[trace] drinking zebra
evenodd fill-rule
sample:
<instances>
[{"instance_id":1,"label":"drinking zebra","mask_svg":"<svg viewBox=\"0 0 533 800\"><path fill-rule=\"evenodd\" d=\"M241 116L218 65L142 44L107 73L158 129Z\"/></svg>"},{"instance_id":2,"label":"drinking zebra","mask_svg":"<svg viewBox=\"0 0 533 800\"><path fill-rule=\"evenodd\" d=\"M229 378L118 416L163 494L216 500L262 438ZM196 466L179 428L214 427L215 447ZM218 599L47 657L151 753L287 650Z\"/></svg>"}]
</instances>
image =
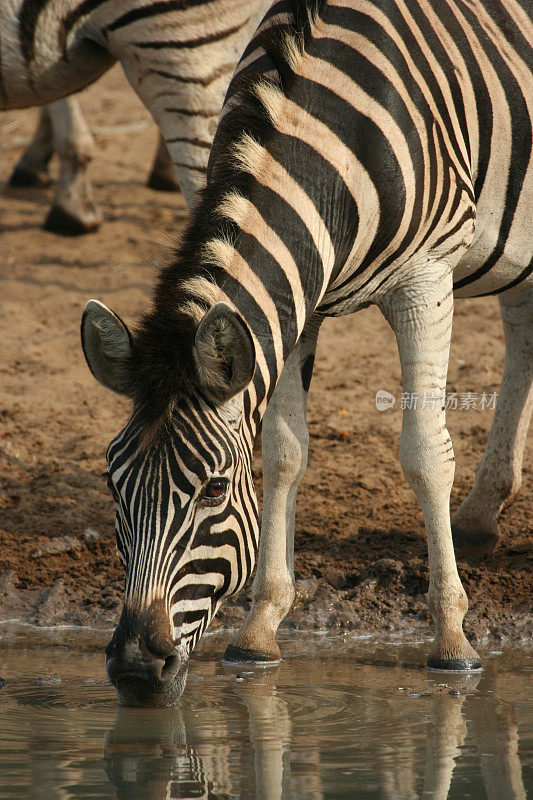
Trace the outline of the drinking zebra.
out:
<instances>
[{"instance_id":1,"label":"drinking zebra","mask_svg":"<svg viewBox=\"0 0 533 800\"><path fill-rule=\"evenodd\" d=\"M59 172L53 204L43 225L45 230L70 235L77 235L96 230L102 222L102 215L94 200L91 184L86 174L94 155L96 145L92 134L84 118L77 98L73 96L63 98L42 107L37 128L34 136L18 161L8 182L9 186L22 188L49 185L51 181L48 167L52 156L56 151L59 161ZM147 185L151 188L163 191L177 191L179 187L165 141L159 133L158 145Z\"/></svg>"},{"instance_id":2,"label":"drinking zebra","mask_svg":"<svg viewBox=\"0 0 533 800\"><path fill-rule=\"evenodd\" d=\"M52 0L9 0L1 5L2 47L0 62L0 111L53 102L37 133L38 148L50 149L49 124L54 131L54 144L61 156L61 173L54 203L45 225L50 229L73 233L93 229L98 225L99 217L85 173L93 148L92 136L77 105L60 100L93 82L116 61L120 61L130 83L154 118L166 143L181 188L189 207L194 203L197 191L204 183L209 150L226 90L236 63L269 2L265 0L173 0L87 2L73 0L57 3Z\"/></svg>"},{"instance_id":3,"label":"drinking zebra","mask_svg":"<svg viewBox=\"0 0 533 800\"><path fill-rule=\"evenodd\" d=\"M417 406L404 408L400 450L401 465L422 506L428 544L430 575L428 602L437 632L428 657L429 667L451 670L479 668L480 660L461 629L468 602L455 563L449 508L455 461L443 406L453 311L453 296L499 295L506 338L506 363L497 411L472 495L458 512L456 526L463 539L479 545L496 536L498 511L519 487L521 454L533 403L533 303L531 123L533 100L531 61L532 24L517 0L470 3L460 0L281 0L273 5L244 53L230 86L211 151L206 185L173 262L160 272L152 307L133 332L101 302L89 300L82 322L83 348L91 371L103 385L132 399L133 416L108 448L108 482L117 504L117 542L127 574L123 614L107 651L108 672L123 699L141 703L149 691L170 702L174 676L224 599L241 588L259 555L250 613L225 654L230 659L272 661L281 658L275 632L294 601L293 546L296 493L307 459L306 403L320 322L327 316L351 313L372 303L380 308L397 336L404 391L421 399ZM259 538L250 464L253 440L263 421L264 510Z\"/></svg>"}]
</instances>

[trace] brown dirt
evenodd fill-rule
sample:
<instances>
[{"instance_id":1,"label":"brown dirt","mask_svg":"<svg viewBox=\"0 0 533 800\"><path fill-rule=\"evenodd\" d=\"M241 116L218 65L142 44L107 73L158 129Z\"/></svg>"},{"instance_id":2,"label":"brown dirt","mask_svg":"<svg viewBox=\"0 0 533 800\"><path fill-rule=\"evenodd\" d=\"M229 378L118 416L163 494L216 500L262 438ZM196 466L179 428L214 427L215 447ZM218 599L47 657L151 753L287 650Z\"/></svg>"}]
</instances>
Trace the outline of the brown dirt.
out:
<instances>
[{"instance_id":1,"label":"brown dirt","mask_svg":"<svg viewBox=\"0 0 533 800\"><path fill-rule=\"evenodd\" d=\"M112 503L101 476L106 445L128 416L127 403L96 385L85 365L79 343L79 323L84 300L94 296L104 300L129 322L146 306L154 276L153 264L161 263L188 215L181 195L155 193L144 186L156 142L156 129L147 123L122 134L104 131L97 136L99 152L91 171L97 198L107 219L99 232L79 239L62 238L40 230L53 190L3 190L1 198L1 298L2 343L0 369L0 613L43 624L64 621L110 626L117 619L123 579L114 544ZM401 472L397 451L401 419L399 407L380 413L375 408L375 392L382 388L400 398L400 371L393 335L375 308L354 316L324 323L309 406L310 464L298 497L296 573L305 604L290 615L287 625L342 629L405 631L426 626L425 597L428 579L425 544L420 509ZM466 627L472 636L524 638L528 632L526 613L531 596L532 549L530 545L533 450L530 432L521 496L501 518L501 543L493 555L474 567L459 561L459 569L471 602ZM498 390L503 360L503 341L496 300L458 301L449 376L449 391L493 392ZM448 413L458 463L451 507L455 508L468 492L487 437L492 411L459 410ZM148 115L116 69L82 95L82 105L93 128L148 120ZM21 150L20 139L32 133L36 110L6 113L1 120L0 182L4 185ZM242 619L250 599L247 590L221 614L219 623L234 624ZM70 551L33 558L35 551L54 537L75 537ZM95 542L85 533L89 527L101 535Z\"/></svg>"}]
</instances>

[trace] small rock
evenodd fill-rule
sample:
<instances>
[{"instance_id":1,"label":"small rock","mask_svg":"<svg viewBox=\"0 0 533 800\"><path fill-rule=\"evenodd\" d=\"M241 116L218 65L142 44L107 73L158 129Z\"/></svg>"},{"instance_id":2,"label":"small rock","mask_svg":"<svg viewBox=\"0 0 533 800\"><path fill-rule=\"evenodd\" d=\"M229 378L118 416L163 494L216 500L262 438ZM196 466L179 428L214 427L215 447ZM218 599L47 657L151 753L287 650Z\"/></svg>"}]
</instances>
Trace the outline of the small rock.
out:
<instances>
[{"instance_id":1,"label":"small rock","mask_svg":"<svg viewBox=\"0 0 533 800\"><path fill-rule=\"evenodd\" d=\"M518 543L508 546L508 552L515 554L520 554L529 552L532 548L531 542L522 542Z\"/></svg>"},{"instance_id":2,"label":"small rock","mask_svg":"<svg viewBox=\"0 0 533 800\"><path fill-rule=\"evenodd\" d=\"M57 554L65 552L70 552L80 550L82 546L80 541L74 537L70 536L63 536L54 538L39 546L37 548L32 554L32 558L40 558L44 556Z\"/></svg>"},{"instance_id":3,"label":"small rock","mask_svg":"<svg viewBox=\"0 0 533 800\"><path fill-rule=\"evenodd\" d=\"M39 625L48 625L53 623L57 624L64 614L68 603L65 591L64 583L61 579L57 579L51 587L43 592L40 598L39 605L32 621Z\"/></svg>"},{"instance_id":4,"label":"small rock","mask_svg":"<svg viewBox=\"0 0 533 800\"><path fill-rule=\"evenodd\" d=\"M17 575L13 570L9 570L0 575L0 598L5 598L14 599L19 597L18 593L15 587L15 583L18 579Z\"/></svg>"},{"instance_id":5,"label":"small rock","mask_svg":"<svg viewBox=\"0 0 533 800\"><path fill-rule=\"evenodd\" d=\"M459 690L455 690L451 689L453 690L449 690L448 694L454 697L459 697L461 696L461 692Z\"/></svg>"},{"instance_id":6,"label":"small rock","mask_svg":"<svg viewBox=\"0 0 533 800\"><path fill-rule=\"evenodd\" d=\"M381 574L387 574L392 573L401 574L404 568L402 562L393 559L387 558L380 558L372 564L372 569Z\"/></svg>"},{"instance_id":7,"label":"small rock","mask_svg":"<svg viewBox=\"0 0 533 800\"><path fill-rule=\"evenodd\" d=\"M0 617L4 619L17 616L26 610L27 604L23 595L15 586L18 579L17 574L11 570L0 574Z\"/></svg>"},{"instance_id":8,"label":"small rock","mask_svg":"<svg viewBox=\"0 0 533 800\"><path fill-rule=\"evenodd\" d=\"M293 608L297 608L303 606L310 602L316 594L318 587L318 580L313 576L309 578L297 580L295 583L296 594Z\"/></svg>"},{"instance_id":9,"label":"small rock","mask_svg":"<svg viewBox=\"0 0 533 800\"><path fill-rule=\"evenodd\" d=\"M225 616L229 618L232 623L242 621L246 618L246 613L245 609L239 606L232 607L227 607ZM222 617L219 618L222 619Z\"/></svg>"},{"instance_id":10,"label":"small rock","mask_svg":"<svg viewBox=\"0 0 533 800\"><path fill-rule=\"evenodd\" d=\"M346 586L346 576L344 571L335 567L330 567L325 568L322 573L323 578L334 588L339 589Z\"/></svg>"},{"instance_id":11,"label":"small rock","mask_svg":"<svg viewBox=\"0 0 533 800\"><path fill-rule=\"evenodd\" d=\"M84 530L83 534L83 538L85 543L89 548L94 546L97 543L101 536L99 532L92 528L89 527Z\"/></svg>"},{"instance_id":12,"label":"small rock","mask_svg":"<svg viewBox=\"0 0 533 800\"><path fill-rule=\"evenodd\" d=\"M380 558L371 564L360 573L360 578L364 580L370 578L378 579L380 586L387 587L404 574L404 567L401 561L396 560L389 558Z\"/></svg>"},{"instance_id":13,"label":"small rock","mask_svg":"<svg viewBox=\"0 0 533 800\"><path fill-rule=\"evenodd\" d=\"M59 675L55 674L49 675L37 678L36 682L38 686L44 686L48 687L53 686L57 686L61 684L61 679Z\"/></svg>"}]
</instances>

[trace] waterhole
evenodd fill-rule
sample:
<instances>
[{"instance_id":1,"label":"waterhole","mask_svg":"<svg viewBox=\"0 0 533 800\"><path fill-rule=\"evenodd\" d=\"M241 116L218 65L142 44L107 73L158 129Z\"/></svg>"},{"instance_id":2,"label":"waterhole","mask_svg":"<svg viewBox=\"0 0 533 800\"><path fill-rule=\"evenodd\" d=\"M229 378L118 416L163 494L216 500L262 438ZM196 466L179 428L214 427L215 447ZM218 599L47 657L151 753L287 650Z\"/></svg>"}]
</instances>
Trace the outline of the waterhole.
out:
<instances>
[{"instance_id":1,"label":"waterhole","mask_svg":"<svg viewBox=\"0 0 533 800\"><path fill-rule=\"evenodd\" d=\"M320 800L331 799L430 800L524 800L533 789L533 747L532 654L529 650L481 648L484 670L479 674L454 678L424 670L428 642L405 644L341 637L294 634L282 637L283 663L269 669L227 668L220 661L228 636L215 635L205 638L190 662L186 691L176 709L118 709L114 689L106 682L101 646L107 635L55 630L47 643L33 630L10 632L4 627L0 629L0 800L65 800L69 798L139 800L186 798L266 800Z\"/></svg>"}]
</instances>

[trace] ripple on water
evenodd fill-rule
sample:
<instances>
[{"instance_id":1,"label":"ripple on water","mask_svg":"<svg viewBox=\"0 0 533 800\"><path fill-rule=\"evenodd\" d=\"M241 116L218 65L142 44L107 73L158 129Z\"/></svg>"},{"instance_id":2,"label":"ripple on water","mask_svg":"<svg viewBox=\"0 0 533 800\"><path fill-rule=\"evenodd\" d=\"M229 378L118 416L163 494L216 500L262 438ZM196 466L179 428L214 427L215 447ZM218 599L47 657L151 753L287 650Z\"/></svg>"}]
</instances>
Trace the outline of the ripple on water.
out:
<instances>
[{"instance_id":1,"label":"ripple on water","mask_svg":"<svg viewBox=\"0 0 533 800\"><path fill-rule=\"evenodd\" d=\"M421 796L428 800L438 796L421 789L429 775L454 775L448 799L476 798L488 772L514 753L514 780L527 787L532 775L531 738L526 726L532 722L530 691L530 658L520 653L486 653L484 672L469 683L465 677L440 683L420 668L426 648L401 648L352 643L313 641L307 654L301 637L293 651L288 641L284 642L285 662L271 669L226 668L218 662L225 643L217 642L191 662L186 691L176 709L117 709L114 689L104 679L102 657L66 651L0 652L7 657L1 669L7 680L0 692L0 800L32 799L35 785L45 773L50 798L69 786L67 796L90 796L96 800L127 796L128 800L183 797L186 784L201 796L294 798L313 800Z\"/></svg>"},{"instance_id":2,"label":"ripple on water","mask_svg":"<svg viewBox=\"0 0 533 800\"><path fill-rule=\"evenodd\" d=\"M116 696L113 688L108 682L102 681L91 682L62 678L58 675L46 676L41 675L32 679L7 680L2 690L0 708L0 730L2 730L2 715L7 712L12 713L18 708L29 710L33 709L40 714L45 714L60 709L75 711L84 709L91 710L114 709L116 705Z\"/></svg>"}]
</instances>

